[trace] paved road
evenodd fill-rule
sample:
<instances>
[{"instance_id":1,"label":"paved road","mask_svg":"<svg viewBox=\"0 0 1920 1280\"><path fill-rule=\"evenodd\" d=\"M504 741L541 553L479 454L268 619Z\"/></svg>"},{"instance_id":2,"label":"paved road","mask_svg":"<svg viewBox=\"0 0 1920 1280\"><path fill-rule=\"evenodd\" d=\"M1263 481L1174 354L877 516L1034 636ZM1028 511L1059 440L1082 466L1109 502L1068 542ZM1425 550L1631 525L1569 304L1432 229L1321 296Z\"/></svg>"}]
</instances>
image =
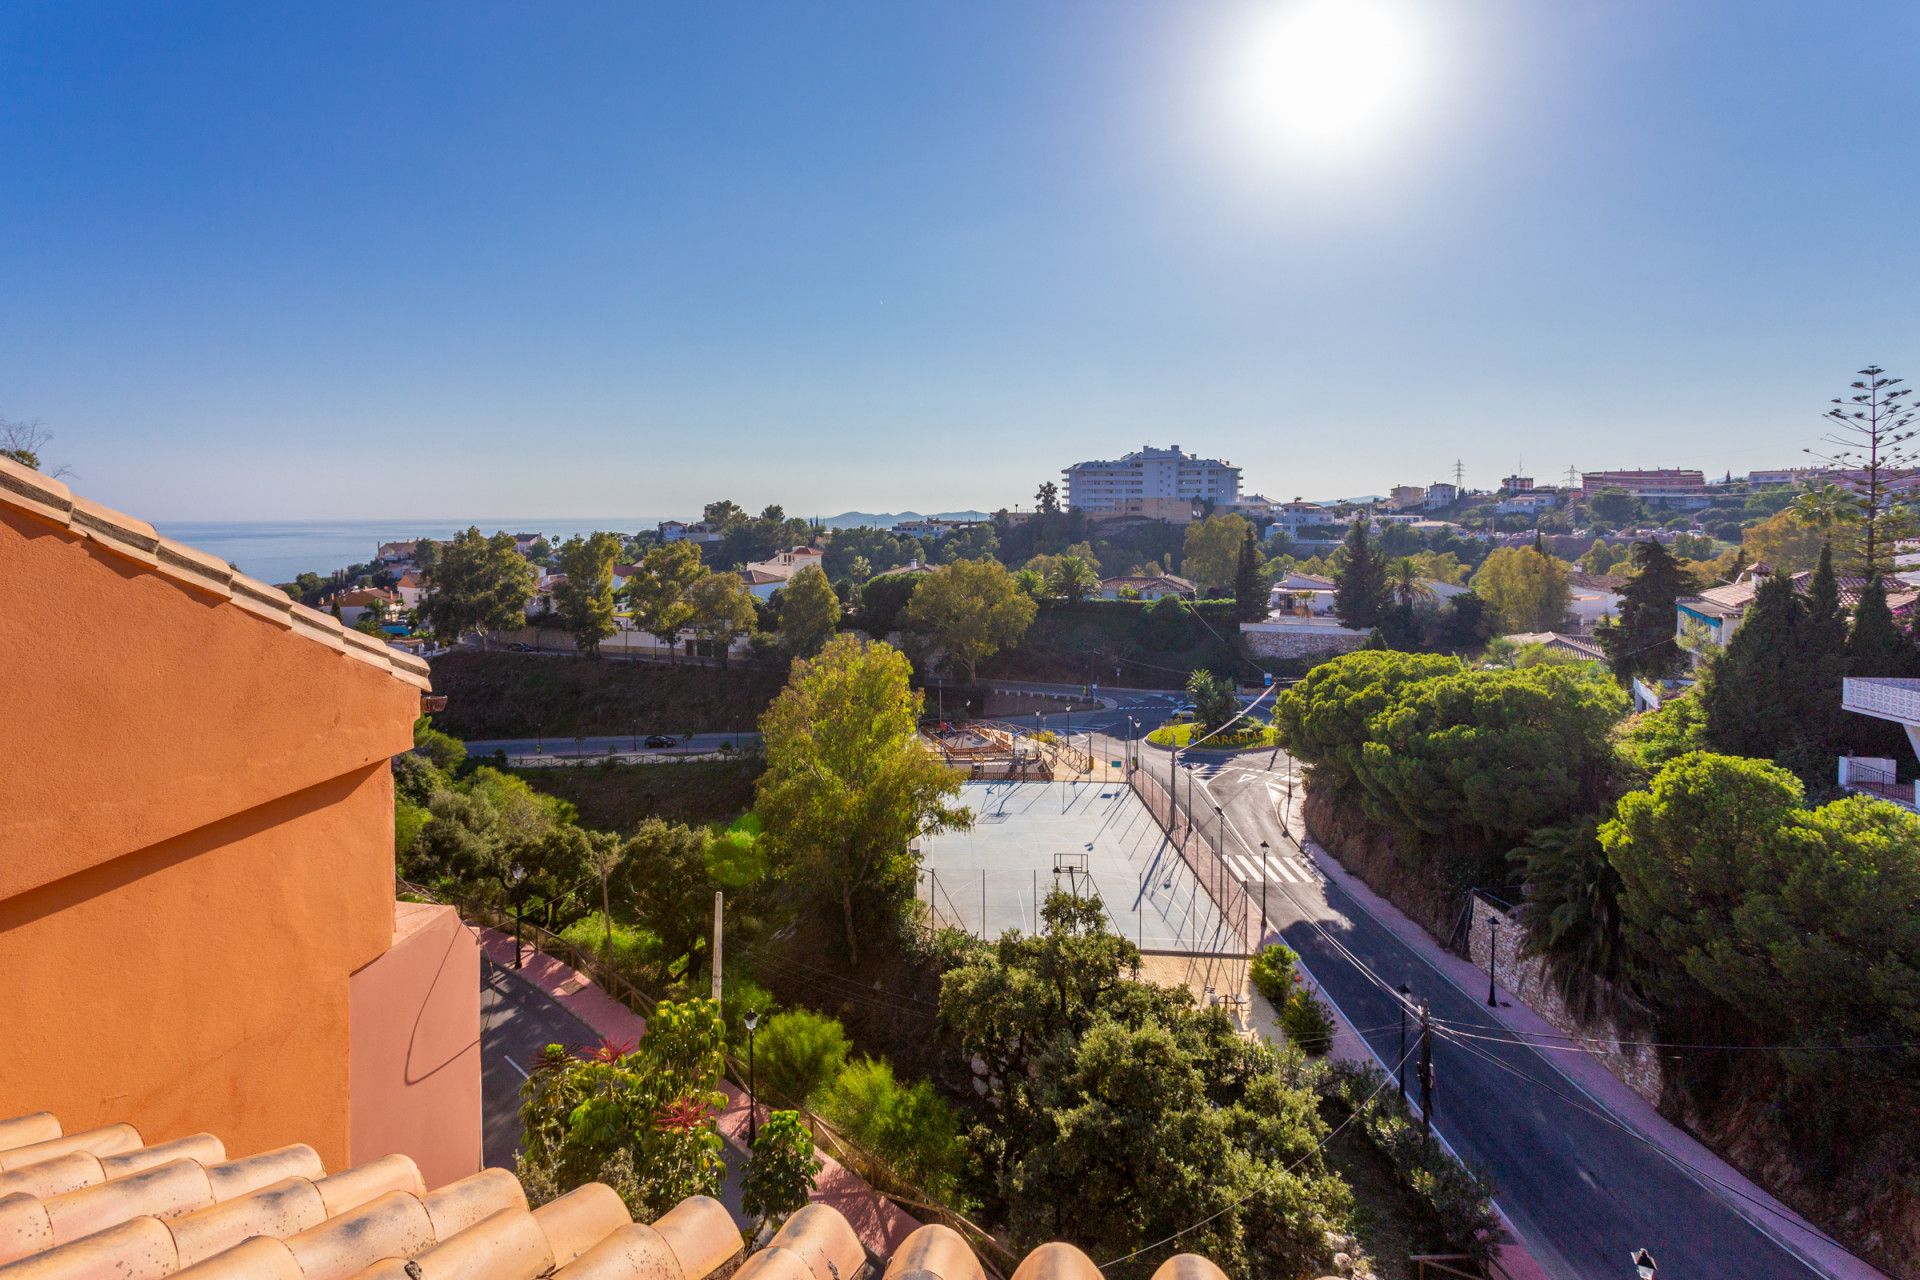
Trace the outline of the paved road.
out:
<instances>
[{"instance_id":1,"label":"paved road","mask_svg":"<svg viewBox=\"0 0 1920 1280\"><path fill-rule=\"evenodd\" d=\"M643 746L651 731L643 730L637 734L580 736L540 736L487 740L467 740L468 754L478 757L502 750L511 755L546 754L560 756L582 755L603 756L611 751L623 754L638 752L667 757L686 754L710 753L724 748L751 749L759 743L758 732L697 733L690 735L675 733L663 735L675 738L674 747L655 750Z\"/></svg>"},{"instance_id":2,"label":"paved road","mask_svg":"<svg viewBox=\"0 0 1920 1280\"><path fill-rule=\"evenodd\" d=\"M1760 1230L1722 1198L1733 1193L1709 1189L1644 1142L1599 1116L1600 1108L1537 1050L1515 1044L1435 1038L1435 1127L1463 1157L1491 1172L1500 1205L1537 1260L1558 1280L1618 1280L1630 1249L1649 1248L1664 1274L1695 1280L1804 1280L1820 1274L1774 1236ZM1463 992L1298 856L1272 857L1261 876L1258 845L1291 849L1278 814L1293 763L1284 753L1259 752L1199 764L1194 779L1202 812L1215 803L1226 810L1226 852L1257 898L1265 878L1270 920L1377 1055L1388 1065L1399 1059L1399 1004L1361 971L1362 964L1390 988L1404 984L1431 1001L1434 1017L1471 1032L1508 1039L1512 1034L1486 1014L1483 992ZM1149 747L1145 765L1165 774L1167 753ZM1804 1240L1802 1229L1774 1219L1769 1231Z\"/></svg>"},{"instance_id":3,"label":"paved road","mask_svg":"<svg viewBox=\"0 0 1920 1280\"><path fill-rule=\"evenodd\" d=\"M600 1037L582 1021L544 993L483 956L481 1000L482 1038L483 1157L487 1166L513 1169L522 1134L519 1091L528 1066L546 1045L558 1043L575 1050L598 1044ZM722 1150L728 1164L720 1198L739 1225L747 1225L740 1204L739 1176L742 1157L729 1142Z\"/></svg>"}]
</instances>

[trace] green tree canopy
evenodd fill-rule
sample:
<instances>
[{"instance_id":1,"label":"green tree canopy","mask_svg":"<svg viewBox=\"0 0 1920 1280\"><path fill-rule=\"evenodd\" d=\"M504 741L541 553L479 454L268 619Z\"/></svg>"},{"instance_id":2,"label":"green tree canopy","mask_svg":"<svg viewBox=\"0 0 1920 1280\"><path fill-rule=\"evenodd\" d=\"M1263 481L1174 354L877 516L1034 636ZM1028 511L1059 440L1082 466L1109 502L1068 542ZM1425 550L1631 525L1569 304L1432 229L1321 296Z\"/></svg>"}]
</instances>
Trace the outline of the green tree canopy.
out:
<instances>
[{"instance_id":1,"label":"green tree canopy","mask_svg":"<svg viewBox=\"0 0 1920 1280\"><path fill-rule=\"evenodd\" d=\"M783 591L779 632L789 653L799 657L810 657L819 652L838 627L842 612L839 600L825 574L818 566L807 566L794 575Z\"/></svg>"},{"instance_id":2,"label":"green tree canopy","mask_svg":"<svg viewBox=\"0 0 1920 1280\"><path fill-rule=\"evenodd\" d=\"M1660 678L1677 671L1683 659L1676 637L1676 600L1696 590L1698 586L1660 542L1650 539L1635 543L1630 553L1634 572L1623 589L1618 621L1598 628L1597 636L1616 676L1624 681L1636 675Z\"/></svg>"},{"instance_id":3,"label":"green tree canopy","mask_svg":"<svg viewBox=\"0 0 1920 1280\"><path fill-rule=\"evenodd\" d=\"M1413 682L1465 670L1458 658L1441 655L1421 655L1383 650L1361 650L1315 665L1301 681L1278 694L1273 718L1281 743L1307 766L1312 783L1342 790L1357 782L1361 756L1373 717L1392 703L1403 686Z\"/></svg>"},{"instance_id":4,"label":"green tree canopy","mask_svg":"<svg viewBox=\"0 0 1920 1280\"><path fill-rule=\"evenodd\" d=\"M714 648L722 667L728 664L731 645L739 636L752 632L757 616L754 598L738 574L729 572L707 573L697 579L685 590L684 599L688 612L687 625ZM817 574L819 569L809 568Z\"/></svg>"},{"instance_id":5,"label":"green tree canopy","mask_svg":"<svg viewBox=\"0 0 1920 1280\"><path fill-rule=\"evenodd\" d=\"M654 636L672 652L678 649L680 631L691 624L695 612L687 593L707 573L698 547L684 540L651 548L642 559L635 574L628 582L627 592L636 626Z\"/></svg>"},{"instance_id":6,"label":"green tree canopy","mask_svg":"<svg viewBox=\"0 0 1920 1280\"><path fill-rule=\"evenodd\" d=\"M1744 1027L1756 1042L1784 1046L1882 1046L1889 1051L1837 1059L1827 1052L1782 1053L1788 1069L1839 1076L1858 1069L1913 1080L1920 1058L1909 1046L1920 1041L1920 912L1920 817L1884 801L1855 796L1807 810L1800 784L1789 772L1762 761L1694 752L1668 763L1648 790L1629 793L1598 837L1622 879L1623 923L1634 975L1680 1019Z\"/></svg>"},{"instance_id":7,"label":"green tree canopy","mask_svg":"<svg viewBox=\"0 0 1920 1280\"><path fill-rule=\"evenodd\" d=\"M1232 591L1242 546L1253 531L1250 523L1240 515L1216 515L1188 525L1183 539L1182 572L1199 587L1203 599Z\"/></svg>"},{"instance_id":8,"label":"green tree canopy","mask_svg":"<svg viewBox=\"0 0 1920 1280\"><path fill-rule=\"evenodd\" d=\"M957 561L924 576L904 610L904 626L923 635L944 654L948 669L964 673L969 684L976 679L978 664L1005 647L1018 643L1036 616L1037 604L1017 587L1008 571L995 560Z\"/></svg>"},{"instance_id":9,"label":"green tree canopy","mask_svg":"<svg viewBox=\"0 0 1920 1280\"><path fill-rule=\"evenodd\" d=\"M762 836L795 891L831 905L841 914L850 959L858 963L860 925L892 927L913 893L918 865L910 843L926 833L969 827L972 814L956 803L960 778L928 751L916 733L922 699L909 687L910 665L896 649L841 633L816 658L796 661L788 684L760 721L767 767L758 784L756 809L766 825ZM976 562L962 562L940 572L961 571Z\"/></svg>"},{"instance_id":10,"label":"green tree canopy","mask_svg":"<svg viewBox=\"0 0 1920 1280\"><path fill-rule=\"evenodd\" d=\"M434 632L454 642L471 634L524 626L526 607L534 595L536 571L518 552L513 536L502 531L486 538L472 525L439 548L423 572L427 592L419 611Z\"/></svg>"},{"instance_id":11,"label":"green tree canopy","mask_svg":"<svg viewBox=\"0 0 1920 1280\"><path fill-rule=\"evenodd\" d=\"M1715 663L1713 674L1700 694L1706 721L1705 742L1716 751L1771 759L1807 778L1827 776L1838 732L1844 649L1836 645L1830 618L1817 627L1787 574L1777 573L1763 577L1737 631Z\"/></svg>"},{"instance_id":12,"label":"green tree canopy","mask_svg":"<svg viewBox=\"0 0 1920 1280\"><path fill-rule=\"evenodd\" d=\"M1472 588L1492 612L1501 632L1539 632L1561 627L1572 599L1565 562L1534 548L1503 547L1492 552L1471 579Z\"/></svg>"},{"instance_id":13,"label":"green tree canopy","mask_svg":"<svg viewBox=\"0 0 1920 1280\"><path fill-rule=\"evenodd\" d=\"M1256 533L1251 523L1247 523L1237 554L1233 580L1233 588L1237 615L1241 621L1257 621L1267 616L1269 595L1268 583L1263 573L1263 562Z\"/></svg>"},{"instance_id":14,"label":"green tree canopy","mask_svg":"<svg viewBox=\"0 0 1920 1280\"><path fill-rule=\"evenodd\" d=\"M575 535L563 543L558 553L559 572L565 576L554 591L556 608L581 653L597 658L600 642L615 631L615 609L612 568L623 546L617 535L601 531L586 537Z\"/></svg>"},{"instance_id":15,"label":"green tree canopy","mask_svg":"<svg viewBox=\"0 0 1920 1280\"><path fill-rule=\"evenodd\" d=\"M1370 629L1380 625L1390 600L1387 588L1386 558L1371 544L1368 518L1363 514L1355 519L1350 526L1343 545L1344 561L1336 572L1335 613L1342 625L1356 629Z\"/></svg>"},{"instance_id":16,"label":"green tree canopy","mask_svg":"<svg viewBox=\"0 0 1920 1280\"><path fill-rule=\"evenodd\" d=\"M1611 730L1628 705L1616 684L1586 669L1543 666L1525 669L1465 671L1410 683L1370 721L1358 772L1369 814L1399 829L1413 846L1426 846L1442 873L1461 887L1498 876L1497 858L1535 829L1598 806L1612 778Z\"/></svg>"}]
</instances>

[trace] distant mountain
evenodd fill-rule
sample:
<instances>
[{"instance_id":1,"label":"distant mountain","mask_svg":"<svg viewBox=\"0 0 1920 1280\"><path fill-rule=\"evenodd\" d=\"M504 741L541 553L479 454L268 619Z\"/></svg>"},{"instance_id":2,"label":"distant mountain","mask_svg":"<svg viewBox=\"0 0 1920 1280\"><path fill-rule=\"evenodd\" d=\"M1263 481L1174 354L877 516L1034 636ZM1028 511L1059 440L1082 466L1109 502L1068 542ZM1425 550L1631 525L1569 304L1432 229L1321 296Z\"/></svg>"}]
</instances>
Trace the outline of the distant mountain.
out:
<instances>
[{"instance_id":1,"label":"distant mountain","mask_svg":"<svg viewBox=\"0 0 1920 1280\"><path fill-rule=\"evenodd\" d=\"M822 518L820 522L828 528L890 528L899 523L929 519L964 520L985 520L990 518L990 513L974 510L939 512L930 516L912 511L887 513L845 512L835 516Z\"/></svg>"}]
</instances>

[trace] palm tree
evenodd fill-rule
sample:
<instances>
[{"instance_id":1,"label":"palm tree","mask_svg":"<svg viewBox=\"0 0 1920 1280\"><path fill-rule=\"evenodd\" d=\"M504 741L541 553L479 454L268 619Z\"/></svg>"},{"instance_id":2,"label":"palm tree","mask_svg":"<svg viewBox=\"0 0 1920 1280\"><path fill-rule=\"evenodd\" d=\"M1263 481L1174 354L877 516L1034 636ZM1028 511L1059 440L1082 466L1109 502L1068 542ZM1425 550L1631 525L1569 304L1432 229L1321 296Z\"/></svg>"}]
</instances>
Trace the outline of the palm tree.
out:
<instances>
[{"instance_id":1,"label":"palm tree","mask_svg":"<svg viewBox=\"0 0 1920 1280\"><path fill-rule=\"evenodd\" d=\"M1047 585L1041 574L1033 568L1022 568L1012 575L1014 583L1022 593L1033 599L1041 599L1047 593Z\"/></svg>"},{"instance_id":2,"label":"palm tree","mask_svg":"<svg viewBox=\"0 0 1920 1280\"><path fill-rule=\"evenodd\" d=\"M1789 508L1798 521L1821 532L1823 542L1830 544L1834 528L1859 522L1861 515L1861 505L1855 494L1835 483L1829 482L1816 485L1809 485L1791 501Z\"/></svg>"},{"instance_id":3,"label":"palm tree","mask_svg":"<svg viewBox=\"0 0 1920 1280\"><path fill-rule=\"evenodd\" d=\"M1054 592L1065 597L1070 604L1077 604L1099 588L1099 579L1085 559L1077 555L1061 556L1053 568L1051 587Z\"/></svg>"},{"instance_id":4,"label":"palm tree","mask_svg":"<svg viewBox=\"0 0 1920 1280\"><path fill-rule=\"evenodd\" d=\"M1387 584L1389 591L1403 608L1411 609L1416 602L1433 598L1434 593L1430 585L1424 580L1417 562L1412 556L1402 556L1392 561L1387 567Z\"/></svg>"}]
</instances>

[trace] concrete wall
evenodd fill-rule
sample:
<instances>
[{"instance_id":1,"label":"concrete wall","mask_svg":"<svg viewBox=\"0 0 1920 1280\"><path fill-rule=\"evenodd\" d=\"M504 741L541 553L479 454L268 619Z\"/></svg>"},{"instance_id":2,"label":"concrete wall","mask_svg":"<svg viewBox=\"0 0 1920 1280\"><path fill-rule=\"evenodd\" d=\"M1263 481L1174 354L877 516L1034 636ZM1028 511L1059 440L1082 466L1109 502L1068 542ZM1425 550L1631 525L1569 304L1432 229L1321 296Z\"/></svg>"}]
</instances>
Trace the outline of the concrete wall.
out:
<instances>
[{"instance_id":1,"label":"concrete wall","mask_svg":"<svg viewBox=\"0 0 1920 1280\"><path fill-rule=\"evenodd\" d=\"M71 525L0 500L0 726L7 748L0 784L0 1020L7 1033L8 1068L0 1074L0 1115L51 1109L72 1129L124 1118L154 1142L202 1130L220 1132L236 1155L306 1140L335 1168L349 1160L354 1088L349 1068L351 979L394 944L391 755L409 748L420 689L360 656L329 622L275 621L223 594L224 580L201 589Z\"/></svg>"}]
</instances>

